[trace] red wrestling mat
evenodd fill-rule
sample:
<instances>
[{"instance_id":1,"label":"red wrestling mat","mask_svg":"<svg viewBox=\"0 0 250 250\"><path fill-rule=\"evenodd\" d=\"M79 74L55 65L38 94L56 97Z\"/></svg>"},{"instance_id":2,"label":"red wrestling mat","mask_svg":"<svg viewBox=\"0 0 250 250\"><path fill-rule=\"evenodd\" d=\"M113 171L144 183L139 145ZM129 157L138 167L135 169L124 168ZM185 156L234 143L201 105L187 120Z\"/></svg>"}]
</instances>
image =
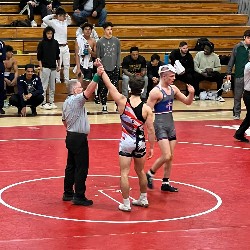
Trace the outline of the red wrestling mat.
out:
<instances>
[{"instance_id":1,"label":"red wrestling mat","mask_svg":"<svg viewBox=\"0 0 250 250\"><path fill-rule=\"evenodd\" d=\"M172 176L172 184L180 189L179 193L162 193L160 189L162 174L162 170L156 173L155 189L148 192L149 208L133 207L131 213L122 212L118 210L118 203L123 201L119 189L118 144L121 129L119 124L91 125L91 133L89 137L90 157L90 167L87 182L87 197L93 200L95 204L91 207L76 206L61 200L63 189L63 178L66 159L66 151L64 142L65 132L63 126L40 126L1 128L0 144L2 157L0 167L0 249L132 249L162 249L167 247L173 249L246 249L249 244L248 239L250 235L249 198L248 186L250 181L250 145L235 141L232 136L240 123L235 121L203 121L201 122L176 122L178 143L176 147ZM130 197L137 199L139 194L138 181L134 171L131 167L130 178L131 190ZM159 155L159 149L156 143L154 158L146 162L145 170L149 169L153 162Z\"/></svg>"}]
</instances>

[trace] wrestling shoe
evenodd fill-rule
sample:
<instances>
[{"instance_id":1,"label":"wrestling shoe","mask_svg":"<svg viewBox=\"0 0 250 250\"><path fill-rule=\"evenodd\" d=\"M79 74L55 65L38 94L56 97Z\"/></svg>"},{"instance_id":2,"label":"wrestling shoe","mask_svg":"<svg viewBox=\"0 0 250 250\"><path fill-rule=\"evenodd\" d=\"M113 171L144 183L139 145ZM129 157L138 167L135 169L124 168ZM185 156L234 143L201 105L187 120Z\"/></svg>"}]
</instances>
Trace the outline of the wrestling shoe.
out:
<instances>
[{"instance_id":1,"label":"wrestling shoe","mask_svg":"<svg viewBox=\"0 0 250 250\"><path fill-rule=\"evenodd\" d=\"M168 184L162 184L161 189L163 191L174 192L178 192L178 188L176 188Z\"/></svg>"},{"instance_id":2,"label":"wrestling shoe","mask_svg":"<svg viewBox=\"0 0 250 250\"><path fill-rule=\"evenodd\" d=\"M132 201L132 205L144 207L148 207L149 205L147 198L143 198L143 199L134 200Z\"/></svg>"},{"instance_id":3,"label":"wrestling shoe","mask_svg":"<svg viewBox=\"0 0 250 250\"><path fill-rule=\"evenodd\" d=\"M129 206L123 205L125 204L120 204L118 208L119 208L119 210L127 212L131 212L131 207Z\"/></svg>"}]
</instances>

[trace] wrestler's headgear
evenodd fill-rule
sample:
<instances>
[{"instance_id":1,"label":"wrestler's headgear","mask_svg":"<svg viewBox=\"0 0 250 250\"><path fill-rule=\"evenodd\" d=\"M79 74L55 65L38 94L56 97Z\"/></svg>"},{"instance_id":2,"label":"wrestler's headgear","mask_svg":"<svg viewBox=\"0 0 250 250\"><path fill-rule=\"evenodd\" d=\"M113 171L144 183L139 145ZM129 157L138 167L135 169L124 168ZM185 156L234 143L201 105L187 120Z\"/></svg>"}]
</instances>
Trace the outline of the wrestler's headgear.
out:
<instances>
[{"instance_id":1,"label":"wrestler's headgear","mask_svg":"<svg viewBox=\"0 0 250 250\"><path fill-rule=\"evenodd\" d=\"M175 67L170 64L165 65L161 66L160 65L158 72L159 75L162 73L169 71L174 72L172 73L176 73L176 71Z\"/></svg>"}]
</instances>

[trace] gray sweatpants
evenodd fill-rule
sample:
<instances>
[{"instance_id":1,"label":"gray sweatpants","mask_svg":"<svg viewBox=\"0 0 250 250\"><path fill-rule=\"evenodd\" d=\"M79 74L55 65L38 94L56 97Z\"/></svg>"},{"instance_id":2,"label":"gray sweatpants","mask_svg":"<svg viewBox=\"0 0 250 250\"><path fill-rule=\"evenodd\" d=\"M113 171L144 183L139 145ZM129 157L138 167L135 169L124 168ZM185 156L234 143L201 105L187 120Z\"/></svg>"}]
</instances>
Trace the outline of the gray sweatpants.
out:
<instances>
[{"instance_id":1,"label":"gray sweatpants","mask_svg":"<svg viewBox=\"0 0 250 250\"><path fill-rule=\"evenodd\" d=\"M43 104L47 103L46 102L46 92L49 84L49 103L54 103L55 85L56 74L56 70L55 69L43 68L42 67L41 78L41 79L43 87L44 93L43 92L44 97L44 101Z\"/></svg>"},{"instance_id":2,"label":"gray sweatpants","mask_svg":"<svg viewBox=\"0 0 250 250\"><path fill-rule=\"evenodd\" d=\"M243 77L241 78L235 78L234 87L234 115L236 116L240 116L241 112L241 99L243 94L244 88L244 79Z\"/></svg>"}]
</instances>

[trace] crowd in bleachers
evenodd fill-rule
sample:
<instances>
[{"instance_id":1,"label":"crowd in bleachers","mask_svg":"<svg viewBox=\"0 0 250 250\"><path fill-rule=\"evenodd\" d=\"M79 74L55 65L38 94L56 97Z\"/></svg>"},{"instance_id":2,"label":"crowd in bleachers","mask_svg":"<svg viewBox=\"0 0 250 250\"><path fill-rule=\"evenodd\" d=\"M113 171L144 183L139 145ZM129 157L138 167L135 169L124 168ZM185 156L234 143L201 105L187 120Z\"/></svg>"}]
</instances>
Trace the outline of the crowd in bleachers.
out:
<instances>
[{"instance_id":1,"label":"crowd in bleachers","mask_svg":"<svg viewBox=\"0 0 250 250\"><path fill-rule=\"evenodd\" d=\"M130 47L130 53L120 61L120 55L121 51L119 39L112 36L112 23L106 22L107 12L105 8L105 1L92 0L84 1L75 0L72 6L73 10L73 18L80 27L76 29L75 54L75 69L74 67L75 78L79 78L80 73L85 80L91 80L95 69L93 62L95 58L101 58L107 73L111 79L114 85L118 88L119 76L122 80L121 91L123 95L128 96L129 91L128 82L131 76L135 75L142 77L145 83L144 90L141 97L145 102L151 89L159 83L159 77L158 70L161 65L169 63L176 67L182 67L184 70L176 74L176 79L188 84L192 84L195 89L195 95L194 100L198 100L200 95L199 83L204 80L217 83L216 101L223 102L222 94L223 74L221 74L221 66L219 57L214 51L214 44L208 41L201 50L194 57L189 53L188 44L183 40L178 47L169 54L169 62L163 62L158 54L153 53L149 62L141 55L138 46ZM60 5L60 1L56 0L41 1L35 0L20 0L20 9L25 14L27 12L33 28L37 26L34 19L34 13L39 13L41 15L43 22L41 26L45 27L43 39L39 44L37 48L37 57L39 64L41 81L43 86L44 98L40 108L49 109L57 108L54 102L55 84L63 82L66 84L70 81L70 53L67 38L67 28L71 23L71 18ZM5 99L7 94L18 93L18 69L17 62L13 56L13 48L7 44L2 43L3 51L6 50L6 61L3 52L2 59L5 68L4 79L4 89L0 98ZM99 89L96 89L94 99L96 103L102 103L102 113L108 113L106 102L107 102L107 90L103 84L99 84ZM91 16L98 19L98 26L104 26L104 35L100 40L92 24L88 23L87 17ZM243 45L247 45L247 40L248 34L244 34L244 38ZM46 100L46 91L49 86L49 100ZM60 72L63 64L63 79L60 79ZM0 113L4 114L3 104L0 104ZM52 51L56 51L52 61L51 62ZM53 41L54 47L47 47L51 45L50 41ZM20 116L20 107L18 107L18 113ZM240 118L237 112L236 119ZM228 75L232 73L229 68ZM107 40L107 46L103 46ZM120 75L120 66L122 70Z\"/></svg>"}]
</instances>

